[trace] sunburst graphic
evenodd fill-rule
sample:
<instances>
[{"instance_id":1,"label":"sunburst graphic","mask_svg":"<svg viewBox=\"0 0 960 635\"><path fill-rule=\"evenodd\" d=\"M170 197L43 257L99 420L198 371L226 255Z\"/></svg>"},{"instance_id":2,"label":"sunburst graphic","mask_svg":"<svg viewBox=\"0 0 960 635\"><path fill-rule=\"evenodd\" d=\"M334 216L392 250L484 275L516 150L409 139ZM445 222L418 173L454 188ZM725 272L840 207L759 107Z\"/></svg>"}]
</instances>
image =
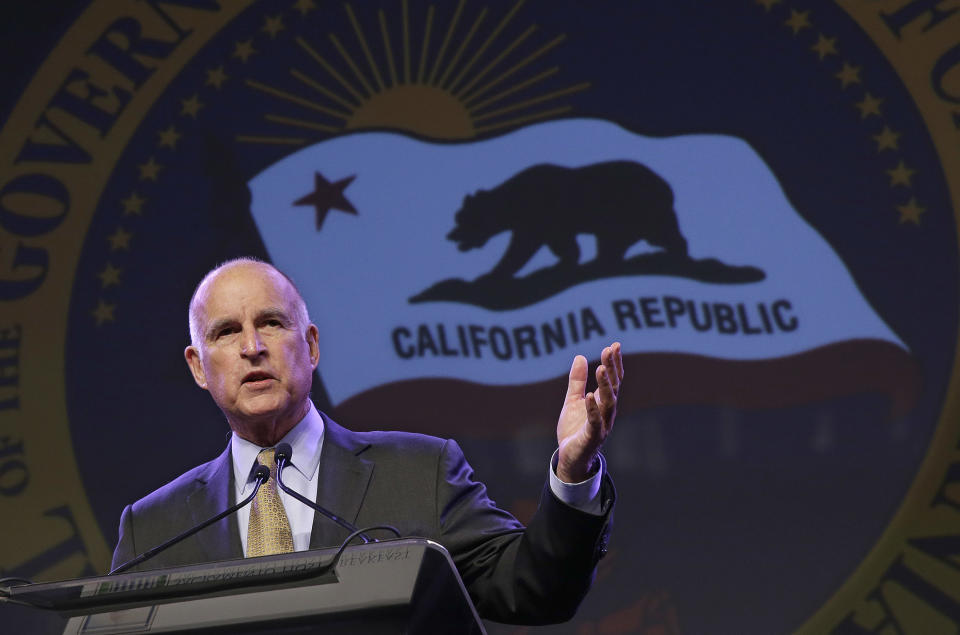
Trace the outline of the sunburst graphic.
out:
<instances>
[{"instance_id":1,"label":"sunburst graphic","mask_svg":"<svg viewBox=\"0 0 960 635\"><path fill-rule=\"evenodd\" d=\"M555 117L571 110L561 99L590 87L587 81L546 90L543 83L559 73L559 67L546 62L546 56L566 39L564 34L545 38L534 24L508 39L504 34L526 0L519 0L497 20L486 7L473 11L461 0L446 24L441 24L434 5L428 6L424 15L412 17L406 0L402 1L396 15L389 16L382 8L378 13L378 25L362 25L350 4L343 6L353 31L349 43L333 32L315 42L297 36L294 43L303 56L290 70L296 90L281 88L276 82L246 79L248 88L268 96L283 111L264 114L266 120L286 131L289 136L238 135L238 142L303 145L340 132L376 128L397 129L439 139L467 139L534 121ZM421 20L419 30L411 29L412 20ZM290 116L291 104L298 114Z\"/></svg>"}]
</instances>

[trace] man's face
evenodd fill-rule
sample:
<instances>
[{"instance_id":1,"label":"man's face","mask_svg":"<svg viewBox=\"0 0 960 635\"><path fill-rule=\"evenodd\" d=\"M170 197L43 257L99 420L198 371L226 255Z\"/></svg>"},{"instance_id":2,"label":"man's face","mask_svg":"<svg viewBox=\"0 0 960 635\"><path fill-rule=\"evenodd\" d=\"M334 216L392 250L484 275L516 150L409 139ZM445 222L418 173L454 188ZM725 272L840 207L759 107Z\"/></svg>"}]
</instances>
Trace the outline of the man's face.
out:
<instances>
[{"instance_id":1,"label":"man's face","mask_svg":"<svg viewBox=\"0 0 960 635\"><path fill-rule=\"evenodd\" d=\"M305 415L312 374L318 362L318 334L315 325L297 324L297 294L285 278L268 266L256 263L240 263L221 270L203 284L196 297L196 316L200 339L195 346L186 347L185 356L197 384L208 391L227 418L232 428L241 436L255 442L279 430L281 436Z\"/></svg>"}]
</instances>

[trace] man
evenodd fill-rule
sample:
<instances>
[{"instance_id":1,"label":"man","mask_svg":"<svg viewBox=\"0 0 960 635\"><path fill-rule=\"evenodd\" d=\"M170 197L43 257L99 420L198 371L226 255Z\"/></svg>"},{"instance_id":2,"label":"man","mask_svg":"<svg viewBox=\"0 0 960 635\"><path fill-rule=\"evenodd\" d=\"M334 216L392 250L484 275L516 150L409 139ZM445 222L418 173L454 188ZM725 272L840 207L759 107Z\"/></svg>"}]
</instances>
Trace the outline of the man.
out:
<instances>
[{"instance_id":1,"label":"man","mask_svg":"<svg viewBox=\"0 0 960 635\"><path fill-rule=\"evenodd\" d=\"M481 616L499 621L537 623L570 619L589 586L596 563L604 553L615 494L599 451L613 424L623 371L619 343L604 349L596 375L599 390L586 394L587 361L578 355L571 366L568 389L557 426L558 448L539 510L527 528L490 502L455 442L414 434L391 432L353 433L317 411L307 394L319 359L318 328L310 323L304 302L290 279L269 264L242 258L213 269L199 284L190 303L191 342L184 355L196 383L211 394L233 431L228 448L216 459L194 469L124 510L113 560L114 567L224 509L252 491L252 468L282 440L293 447L292 465L283 474L287 484L358 527L391 523L404 535L431 538L447 547ZM284 494L273 512L259 512L261 493L277 490L272 480L262 487L255 503L155 557L149 568L338 545L348 532ZM267 513L280 514L284 521L271 524L267 539L261 515ZM263 544L282 545L264 550Z\"/></svg>"}]
</instances>

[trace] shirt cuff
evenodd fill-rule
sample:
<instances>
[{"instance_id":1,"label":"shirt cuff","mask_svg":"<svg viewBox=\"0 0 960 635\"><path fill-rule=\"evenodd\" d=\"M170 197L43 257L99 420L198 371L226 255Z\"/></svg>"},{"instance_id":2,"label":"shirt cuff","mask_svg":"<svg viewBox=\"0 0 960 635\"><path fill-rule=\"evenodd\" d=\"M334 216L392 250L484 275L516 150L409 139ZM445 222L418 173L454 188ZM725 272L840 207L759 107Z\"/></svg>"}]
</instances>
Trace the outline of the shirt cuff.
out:
<instances>
[{"instance_id":1,"label":"shirt cuff","mask_svg":"<svg viewBox=\"0 0 960 635\"><path fill-rule=\"evenodd\" d=\"M556 475L555 471L558 460L558 450L556 450L551 458L550 464L548 468L550 487L554 495L563 502L579 510L598 516L602 514L602 501L599 495L602 478L607 468L604 456L599 454L600 468L593 476L580 483L570 484L564 482Z\"/></svg>"}]
</instances>

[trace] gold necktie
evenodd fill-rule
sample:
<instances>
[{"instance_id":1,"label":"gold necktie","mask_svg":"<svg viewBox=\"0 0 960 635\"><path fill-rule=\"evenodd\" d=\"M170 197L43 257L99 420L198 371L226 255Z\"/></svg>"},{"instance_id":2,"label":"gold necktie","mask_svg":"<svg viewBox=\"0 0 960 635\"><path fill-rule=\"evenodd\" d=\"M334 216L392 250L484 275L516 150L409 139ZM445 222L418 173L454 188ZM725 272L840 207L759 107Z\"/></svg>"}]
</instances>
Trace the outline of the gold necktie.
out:
<instances>
[{"instance_id":1,"label":"gold necktie","mask_svg":"<svg viewBox=\"0 0 960 635\"><path fill-rule=\"evenodd\" d=\"M280 497L276 481L276 464L274 460L275 450L271 448L261 451L257 458L258 463L270 468L270 479L261 486L251 505L247 542L247 557L251 557L291 552L294 550L291 528Z\"/></svg>"}]
</instances>

